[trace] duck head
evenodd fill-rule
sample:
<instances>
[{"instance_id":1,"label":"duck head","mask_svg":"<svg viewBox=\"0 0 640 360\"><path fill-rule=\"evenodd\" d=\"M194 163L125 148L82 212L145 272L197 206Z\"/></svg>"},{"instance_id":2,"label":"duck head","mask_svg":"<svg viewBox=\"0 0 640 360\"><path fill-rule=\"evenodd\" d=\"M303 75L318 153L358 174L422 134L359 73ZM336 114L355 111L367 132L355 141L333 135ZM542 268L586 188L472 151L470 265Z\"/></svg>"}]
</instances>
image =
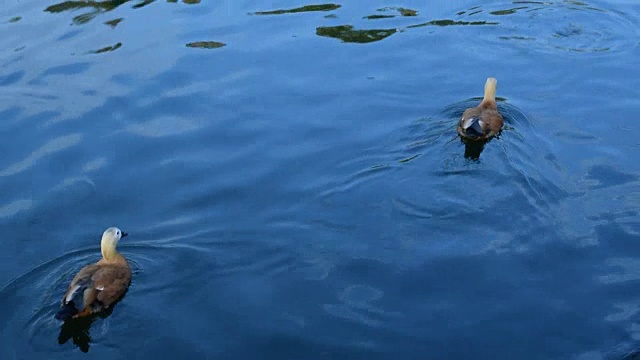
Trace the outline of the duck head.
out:
<instances>
[{"instance_id":1,"label":"duck head","mask_svg":"<svg viewBox=\"0 0 640 360\"><path fill-rule=\"evenodd\" d=\"M127 233L123 231L116 227L111 227L103 232L101 243L101 250L102 254L105 259L110 259L115 254L117 254L116 248L119 241L122 237L126 237Z\"/></svg>"}]
</instances>

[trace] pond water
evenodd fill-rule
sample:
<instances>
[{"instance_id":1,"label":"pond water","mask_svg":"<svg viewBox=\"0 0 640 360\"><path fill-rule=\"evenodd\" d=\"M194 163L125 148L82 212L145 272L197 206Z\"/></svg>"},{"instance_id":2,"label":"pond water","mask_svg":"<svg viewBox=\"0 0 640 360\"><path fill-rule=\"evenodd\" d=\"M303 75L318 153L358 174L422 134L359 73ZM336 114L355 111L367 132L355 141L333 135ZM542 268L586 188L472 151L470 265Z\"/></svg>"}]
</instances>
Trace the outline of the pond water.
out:
<instances>
[{"instance_id":1,"label":"pond water","mask_svg":"<svg viewBox=\"0 0 640 360\"><path fill-rule=\"evenodd\" d=\"M306 3L298 1L97 1L33 2L4 0L0 9L0 226L4 235L0 241L0 359L121 359L128 358L255 359L556 359L630 359L640 355L640 141L635 130L640 103L640 4L635 1L436 1ZM69 280L83 265L98 260L100 234L111 225L130 233L119 245L134 271L130 290L110 314L65 326L53 318ZM487 76L498 78L498 103L507 123L501 135L480 149L467 149L456 136L456 122L464 109L477 104Z\"/></svg>"}]
</instances>

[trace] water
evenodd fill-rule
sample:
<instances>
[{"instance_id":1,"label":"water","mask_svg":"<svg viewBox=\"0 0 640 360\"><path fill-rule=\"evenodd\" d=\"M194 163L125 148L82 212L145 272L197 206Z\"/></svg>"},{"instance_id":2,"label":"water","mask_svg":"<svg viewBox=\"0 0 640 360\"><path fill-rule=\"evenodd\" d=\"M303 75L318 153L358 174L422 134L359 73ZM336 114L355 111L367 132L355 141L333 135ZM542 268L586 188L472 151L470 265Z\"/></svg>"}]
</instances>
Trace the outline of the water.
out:
<instances>
[{"instance_id":1,"label":"water","mask_svg":"<svg viewBox=\"0 0 640 360\"><path fill-rule=\"evenodd\" d=\"M100 359L176 357L250 359L428 359L631 359L640 349L640 310L636 288L640 277L638 212L640 193L636 112L640 104L640 8L635 1L471 1L346 3L162 1L51 2L43 4L5 0L0 7L0 173L0 228L3 234L0 270L1 359L83 358L88 355ZM106 317L64 328L53 317L69 279L85 264L98 260L100 232L115 224L131 234L120 243L133 268L133 283L123 300ZM498 77L499 107L507 120L504 132L481 149L469 151L455 136L456 121L464 109L477 103L487 76Z\"/></svg>"}]
</instances>

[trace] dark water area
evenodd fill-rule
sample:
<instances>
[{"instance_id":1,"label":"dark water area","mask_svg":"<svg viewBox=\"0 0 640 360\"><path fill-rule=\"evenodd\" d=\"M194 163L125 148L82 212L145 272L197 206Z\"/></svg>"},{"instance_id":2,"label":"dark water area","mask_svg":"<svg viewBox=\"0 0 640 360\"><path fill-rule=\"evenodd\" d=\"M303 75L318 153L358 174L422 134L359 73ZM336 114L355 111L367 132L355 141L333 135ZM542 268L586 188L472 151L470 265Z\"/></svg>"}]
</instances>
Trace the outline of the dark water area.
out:
<instances>
[{"instance_id":1,"label":"dark water area","mask_svg":"<svg viewBox=\"0 0 640 360\"><path fill-rule=\"evenodd\" d=\"M76 1L40 3L6 0L0 6L0 231L0 359L122 359L126 358L265 359L631 359L640 356L640 144L636 130L640 100L640 5L634 1L506 1L307 3L288 0L266 3L239 1ZM64 326L53 317L69 281L82 266L100 259L100 234L111 225L130 233L118 246L133 266L132 286L110 314ZM477 104L488 76L498 78L498 106L506 121L502 134L479 149L466 149L455 133L463 109Z\"/></svg>"}]
</instances>

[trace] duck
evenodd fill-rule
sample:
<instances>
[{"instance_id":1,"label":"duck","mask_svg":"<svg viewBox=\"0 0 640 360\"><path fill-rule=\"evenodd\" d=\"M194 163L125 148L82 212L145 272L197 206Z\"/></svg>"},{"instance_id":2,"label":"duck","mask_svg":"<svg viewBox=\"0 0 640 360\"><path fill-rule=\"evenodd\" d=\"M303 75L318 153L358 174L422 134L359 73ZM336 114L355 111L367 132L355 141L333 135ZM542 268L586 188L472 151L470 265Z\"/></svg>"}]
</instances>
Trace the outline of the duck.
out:
<instances>
[{"instance_id":1,"label":"duck","mask_svg":"<svg viewBox=\"0 0 640 360\"><path fill-rule=\"evenodd\" d=\"M499 134L503 126L504 122L502 115L498 112L497 105L495 98L497 83L497 79L493 77L489 77L486 81L484 89L484 96L478 107L469 108L465 110L458 124L457 132L463 139L476 141L487 140Z\"/></svg>"},{"instance_id":2,"label":"duck","mask_svg":"<svg viewBox=\"0 0 640 360\"><path fill-rule=\"evenodd\" d=\"M131 269L129 263L117 250L117 245L120 239L127 236L127 233L116 227L110 227L104 231L101 241L101 251L102 257L98 262L83 267L74 277L70 283L62 299L60 307L54 318L64 321L85 317L108 309L122 297L129 287L131 280Z\"/></svg>"}]
</instances>

